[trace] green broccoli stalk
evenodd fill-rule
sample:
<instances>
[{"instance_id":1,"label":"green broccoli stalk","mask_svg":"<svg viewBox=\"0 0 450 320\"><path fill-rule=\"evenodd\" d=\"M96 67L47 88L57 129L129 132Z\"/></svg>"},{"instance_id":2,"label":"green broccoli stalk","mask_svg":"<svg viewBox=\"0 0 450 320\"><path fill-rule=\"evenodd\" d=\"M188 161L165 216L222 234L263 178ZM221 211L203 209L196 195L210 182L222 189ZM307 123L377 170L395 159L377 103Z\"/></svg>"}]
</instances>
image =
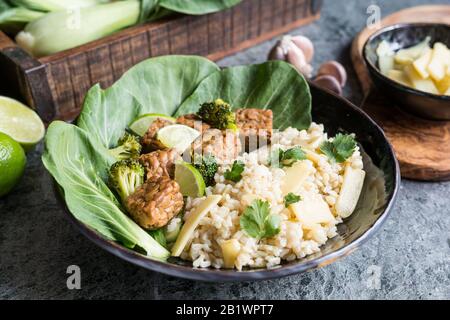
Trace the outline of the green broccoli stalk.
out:
<instances>
[{"instance_id":1,"label":"green broccoli stalk","mask_svg":"<svg viewBox=\"0 0 450 320\"><path fill-rule=\"evenodd\" d=\"M196 159L195 163L194 164L195 168L199 171L203 178L207 187L215 184L214 177L218 169L218 165L216 160L214 156L212 155L206 155L202 157L201 157L200 161Z\"/></svg>"},{"instance_id":2,"label":"green broccoli stalk","mask_svg":"<svg viewBox=\"0 0 450 320\"><path fill-rule=\"evenodd\" d=\"M139 157L142 147L139 141L138 137L126 132L123 136L119 139L117 147L109 150L110 153L118 160L122 160Z\"/></svg>"},{"instance_id":3,"label":"green broccoli stalk","mask_svg":"<svg viewBox=\"0 0 450 320\"><path fill-rule=\"evenodd\" d=\"M227 103L221 99L217 99L212 102L206 102L201 105L199 110L197 114L201 119L203 121L215 128L222 130L226 129L237 130L236 119L235 113L232 110L231 106Z\"/></svg>"},{"instance_id":4,"label":"green broccoli stalk","mask_svg":"<svg viewBox=\"0 0 450 320\"><path fill-rule=\"evenodd\" d=\"M133 159L128 159L126 160L122 160L115 163L111 166L109 173L109 182L111 187L116 191L123 203L124 203L127 197L136 191L137 188L144 183L144 168L137 160Z\"/></svg>"}]
</instances>

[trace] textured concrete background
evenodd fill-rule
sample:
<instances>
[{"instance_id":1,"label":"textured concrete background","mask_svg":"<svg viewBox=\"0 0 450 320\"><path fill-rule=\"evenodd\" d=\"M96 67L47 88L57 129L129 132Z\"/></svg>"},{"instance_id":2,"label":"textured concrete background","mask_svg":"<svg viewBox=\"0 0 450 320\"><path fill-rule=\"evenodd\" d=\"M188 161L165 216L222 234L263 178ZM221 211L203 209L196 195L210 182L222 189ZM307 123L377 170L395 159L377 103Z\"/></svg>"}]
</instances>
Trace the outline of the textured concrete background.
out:
<instances>
[{"instance_id":1,"label":"textured concrete background","mask_svg":"<svg viewBox=\"0 0 450 320\"><path fill-rule=\"evenodd\" d=\"M450 183L422 183L403 181L397 203L391 216L375 237L352 255L324 268L307 273L276 280L252 283L210 284L175 279L141 269L125 262L103 251L79 234L65 219L54 198L49 178L42 166L40 159L42 145L30 156L25 177L16 191L0 201L0 299L60 299L83 298L166 299L202 298L209 299L221 298L226 299L345 299L375 298L379 299L450 298ZM314 42L316 47L315 65L332 58L344 63L350 72L350 80L345 94L356 103L362 98L349 61L349 46L352 38L365 24L367 6L372 3L379 4L384 15L402 8L423 3L441 3L446 1L369 1L327 0L320 21L312 25L293 31L309 36ZM263 61L273 41L264 44L223 60L220 65L246 64ZM70 291L66 287L66 268L73 264L80 266L82 274L82 289ZM377 290L367 285L370 272L381 270L381 287Z\"/></svg>"}]
</instances>

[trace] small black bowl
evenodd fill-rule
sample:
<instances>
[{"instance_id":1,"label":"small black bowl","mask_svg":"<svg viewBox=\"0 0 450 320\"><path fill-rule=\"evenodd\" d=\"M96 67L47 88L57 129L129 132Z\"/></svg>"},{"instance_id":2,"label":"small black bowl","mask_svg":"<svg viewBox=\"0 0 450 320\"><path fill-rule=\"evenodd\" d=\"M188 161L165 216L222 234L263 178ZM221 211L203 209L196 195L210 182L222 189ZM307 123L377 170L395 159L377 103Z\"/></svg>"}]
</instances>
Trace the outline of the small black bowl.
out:
<instances>
[{"instance_id":1,"label":"small black bowl","mask_svg":"<svg viewBox=\"0 0 450 320\"><path fill-rule=\"evenodd\" d=\"M398 24L386 27L381 29L372 35L366 42L363 48L363 56L373 82L383 92L387 93L405 109L419 116L434 120L450 120L450 96L438 95L417 90L399 83L381 74L378 67L378 57L376 53L376 49L381 41L386 40L394 50L410 47L430 36L432 45L436 42L441 42L450 47L450 25L429 23L412 23L410 24Z\"/></svg>"},{"instance_id":2,"label":"small black bowl","mask_svg":"<svg viewBox=\"0 0 450 320\"><path fill-rule=\"evenodd\" d=\"M394 203L400 183L400 170L393 150L380 127L362 111L347 100L315 85L310 83L313 104L312 109L312 117L315 122L324 124L326 131L332 136L339 132L350 132L355 133L363 153L366 176L362 192L357 207L351 216L338 225L338 235L328 240L326 244L322 246L320 252L295 261L285 262L273 269L246 269L242 271L193 268L191 263L175 258L171 258L166 262L152 260L115 242L108 240L92 229L79 221L71 214L67 206L56 182L55 183L55 192L68 219L81 233L100 247L122 259L141 267L173 276L187 279L216 282L261 280L277 278L302 272L327 265L351 253L358 248L377 231L388 217Z\"/></svg>"}]
</instances>

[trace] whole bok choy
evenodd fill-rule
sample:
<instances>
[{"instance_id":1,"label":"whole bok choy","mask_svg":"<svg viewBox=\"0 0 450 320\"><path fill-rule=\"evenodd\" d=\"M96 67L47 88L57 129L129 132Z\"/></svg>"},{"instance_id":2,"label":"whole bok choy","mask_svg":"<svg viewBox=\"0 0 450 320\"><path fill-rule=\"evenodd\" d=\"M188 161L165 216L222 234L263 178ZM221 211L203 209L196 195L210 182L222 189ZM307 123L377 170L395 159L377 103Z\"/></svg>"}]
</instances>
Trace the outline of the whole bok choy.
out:
<instances>
[{"instance_id":1,"label":"whole bok choy","mask_svg":"<svg viewBox=\"0 0 450 320\"><path fill-rule=\"evenodd\" d=\"M37 57L48 55L84 44L88 42L96 40L119 30L137 23L140 15L140 1L136 0L128 0L96 5L79 9L65 10L52 12L28 24L23 31L18 34L15 41L22 47L33 55Z\"/></svg>"}]
</instances>

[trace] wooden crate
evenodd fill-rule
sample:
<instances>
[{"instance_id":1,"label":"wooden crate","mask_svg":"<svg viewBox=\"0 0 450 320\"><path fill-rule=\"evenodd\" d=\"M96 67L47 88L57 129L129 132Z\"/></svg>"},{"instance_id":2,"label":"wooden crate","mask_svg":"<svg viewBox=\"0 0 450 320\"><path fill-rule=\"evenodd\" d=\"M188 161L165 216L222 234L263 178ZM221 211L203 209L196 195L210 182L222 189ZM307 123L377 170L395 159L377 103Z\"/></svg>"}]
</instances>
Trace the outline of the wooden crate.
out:
<instances>
[{"instance_id":1,"label":"wooden crate","mask_svg":"<svg viewBox=\"0 0 450 320\"><path fill-rule=\"evenodd\" d=\"M46 122L56 119L71 120L78 115L87 89L99 82L103 88L108 87L133 65L149 57L171 54L192 54L206 56L214 61L249 47L319 18L322 0L244 0L242 3L226 11L202 16L190 16L178 15L153 23L149 23L129 28L112 35L76 48L38 59L32 57L20 48L4 34L0 32L0 93L19 98L35 109Z\"/></svg>"}]
</instances>

